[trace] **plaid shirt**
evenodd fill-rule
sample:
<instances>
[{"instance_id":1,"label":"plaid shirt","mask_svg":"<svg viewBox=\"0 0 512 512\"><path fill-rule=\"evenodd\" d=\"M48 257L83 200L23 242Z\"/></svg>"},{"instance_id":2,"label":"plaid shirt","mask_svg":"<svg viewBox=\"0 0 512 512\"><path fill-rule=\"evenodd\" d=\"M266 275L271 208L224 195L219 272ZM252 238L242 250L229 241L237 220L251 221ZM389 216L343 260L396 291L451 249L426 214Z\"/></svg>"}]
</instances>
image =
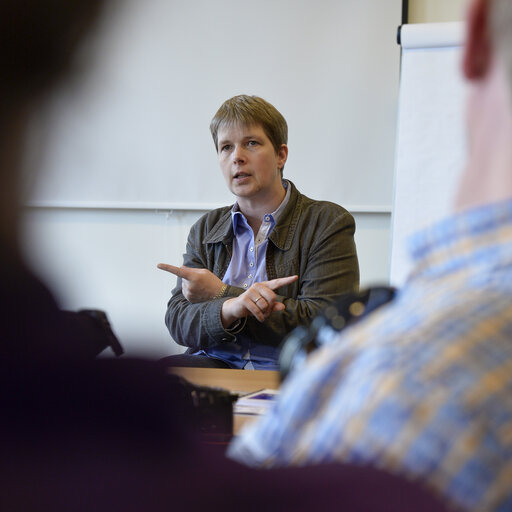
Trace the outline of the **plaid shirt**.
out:
<instances>
[{"instance_id":1,"label":"plaid shirt","mask_svg":"<svg viewBox=\"0 0 512 512\"><path fill-rule=\"evenodd\" d=\"M246 429L230 448L230 456L248 464L263 466L301 465L330 461L369 462L408 477L419 477L458 505L471 510L512 510L512 200L464 212L413 237L411 245L415 268L407 283L392 303L384 306L361 323L343 330L336 342L319 350L311 356L305 368L288 378L275 408L266 416Z\"/></svg>"}]
</instances>

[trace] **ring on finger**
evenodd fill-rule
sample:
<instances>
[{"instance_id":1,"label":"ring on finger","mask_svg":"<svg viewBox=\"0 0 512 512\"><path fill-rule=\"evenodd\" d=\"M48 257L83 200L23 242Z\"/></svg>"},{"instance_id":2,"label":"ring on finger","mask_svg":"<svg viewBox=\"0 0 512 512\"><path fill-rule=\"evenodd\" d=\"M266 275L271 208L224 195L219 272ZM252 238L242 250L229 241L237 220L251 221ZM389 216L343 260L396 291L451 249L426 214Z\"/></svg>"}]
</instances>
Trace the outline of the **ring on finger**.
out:
<instances>
[{"instance_id":1,"label":"ring on finger","mask_svg":"<svg viewBox=\"0 0 512 512\"><path fill-rule=\"evenodd\" d=\"M259 300L263 298L264 297L260 296L253 302L256 304L257 304Z\"/></svg>"}]
</instances>

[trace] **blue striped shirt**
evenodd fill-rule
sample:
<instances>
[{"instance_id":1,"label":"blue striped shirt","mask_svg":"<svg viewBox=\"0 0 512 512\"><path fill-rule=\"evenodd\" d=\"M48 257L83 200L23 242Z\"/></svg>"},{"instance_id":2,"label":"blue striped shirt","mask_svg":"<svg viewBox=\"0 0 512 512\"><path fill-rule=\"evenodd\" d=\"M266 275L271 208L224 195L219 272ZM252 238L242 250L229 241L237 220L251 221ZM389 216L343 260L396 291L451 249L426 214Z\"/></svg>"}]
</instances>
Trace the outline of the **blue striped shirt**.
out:
<instances>
[{"instance_id":1,"label":"blue striped shirt","mask_svg":"<svg viewBox=\"0 0 512 512\"><path fill-rule=\"evenodd\" d=\"M512 511L512 200L463 212L411 238L411 252L416 268L395 300L377 311L360 324L345 329L334 343L319 350L311 356L305 368L290 377L283 386L280 398L271 412L247 428L230 447L230 456L253 465L262 466L302 465L327 461L368 462L409 477L421 479L458 505L469 510Z\"/></svg>"}]
</instances>

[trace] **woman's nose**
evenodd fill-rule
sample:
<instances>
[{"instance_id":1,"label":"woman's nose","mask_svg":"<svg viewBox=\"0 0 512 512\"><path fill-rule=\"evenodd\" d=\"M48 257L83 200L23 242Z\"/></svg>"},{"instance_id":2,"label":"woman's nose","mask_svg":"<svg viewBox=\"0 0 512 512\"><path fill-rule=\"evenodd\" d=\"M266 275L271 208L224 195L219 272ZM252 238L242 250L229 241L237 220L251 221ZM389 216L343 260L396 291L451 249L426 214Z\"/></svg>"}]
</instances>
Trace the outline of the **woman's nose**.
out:
<instances>
[{"instance_id":1,"label":"woman's nose","mask_svg":"<svg viewBox=\"0 0 512 512\"><path fill-rule=\"evenodd\" d=\"M232 158L233 156L233 161L236 163L244 162L245 160L245 153L243 149L240 145L236 145L233 151Z\"/></svg>"}]
</instances>

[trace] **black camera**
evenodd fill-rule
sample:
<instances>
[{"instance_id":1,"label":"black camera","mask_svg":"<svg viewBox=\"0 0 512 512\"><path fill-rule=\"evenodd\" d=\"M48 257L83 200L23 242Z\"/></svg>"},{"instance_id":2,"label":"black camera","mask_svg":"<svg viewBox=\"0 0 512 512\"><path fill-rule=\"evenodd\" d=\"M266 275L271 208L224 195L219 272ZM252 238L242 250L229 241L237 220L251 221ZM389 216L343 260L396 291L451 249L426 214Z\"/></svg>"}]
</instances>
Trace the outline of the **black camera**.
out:
<instances>
[{"instance_id":1,"label":"black camera","mask_svg":"<svg viewBox=\"0 0 512 512\"><path fill-rule=\"evenodd\" d=\"M123 348L113 331L111 325L105 312L100 310L90 309L83 309L76 312L66 311L61 311L61 319L66 332L72 333L73 350L76 355L84 359L90 359L95 357L100 354L103 350L109 347L116 356L121 356L124 352Z\"/></svg>"}]
</instances>

